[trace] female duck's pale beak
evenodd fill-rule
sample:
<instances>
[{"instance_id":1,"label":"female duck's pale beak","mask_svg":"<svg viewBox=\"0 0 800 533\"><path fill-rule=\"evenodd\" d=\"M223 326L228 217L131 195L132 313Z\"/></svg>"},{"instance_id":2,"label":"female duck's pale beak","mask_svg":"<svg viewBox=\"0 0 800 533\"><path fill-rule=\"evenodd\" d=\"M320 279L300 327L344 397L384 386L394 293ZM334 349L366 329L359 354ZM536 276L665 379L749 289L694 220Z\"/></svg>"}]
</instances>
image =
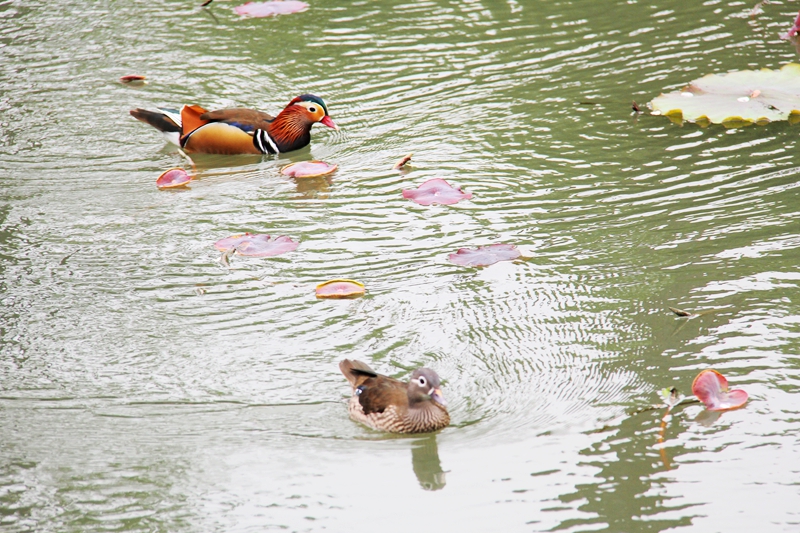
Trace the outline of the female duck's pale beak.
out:
<instances>
[{"instance_id":1,"label":"female duck's pale beak","mask_svg":"<svg viewBox=\"0 0 800 533\"><path fill-rule=\"evenodd\" d=\"M437 403L446 408L447 403L442 393L441 389L435 387L430 393L430 397Z\"/></svg>"},{"instance_id":2,"label":"female duck's pale beak","mask_svg":"<svg viewBox=\"0 0 800 533\"><path fill-rule=\"evenodd\" d=\"M339 130L339 128L330 117L331 116L325 115L319 122L324 125L335 130Z\"/></svg>"}]
</instances>

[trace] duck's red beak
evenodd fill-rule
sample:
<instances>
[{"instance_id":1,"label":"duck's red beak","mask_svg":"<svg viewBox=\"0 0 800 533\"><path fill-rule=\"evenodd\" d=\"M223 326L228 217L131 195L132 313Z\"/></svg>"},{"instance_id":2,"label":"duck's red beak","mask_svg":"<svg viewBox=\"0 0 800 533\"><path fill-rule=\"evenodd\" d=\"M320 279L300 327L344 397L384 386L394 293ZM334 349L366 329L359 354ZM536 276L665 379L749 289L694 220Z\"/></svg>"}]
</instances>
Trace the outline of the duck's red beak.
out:
<instances>
[{"instance_id":1,"label":"duck's red beak","mask_svg":"<svg viewBox=\"0 0 800 533\"><path fill-rule=\"evenodd\" d=\"M331 116L325 115L319 122L324 125L335 130L339 130L339 128L330 117Z\"/></svg>"}]
</instances>

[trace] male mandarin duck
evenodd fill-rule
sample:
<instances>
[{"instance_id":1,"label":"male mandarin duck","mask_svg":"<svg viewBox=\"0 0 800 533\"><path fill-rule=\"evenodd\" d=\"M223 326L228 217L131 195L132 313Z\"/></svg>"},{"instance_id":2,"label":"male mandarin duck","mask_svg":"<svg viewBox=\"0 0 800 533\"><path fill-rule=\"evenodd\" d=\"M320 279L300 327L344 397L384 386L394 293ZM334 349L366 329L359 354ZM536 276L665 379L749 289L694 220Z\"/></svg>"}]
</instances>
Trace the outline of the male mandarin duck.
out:
<instances>
[{"instance_id":1,"label":"male mandarin duck","mask_svg":"<svg viewBox=\"0 0 800 533\"><path fill-rule=\"evenodd\" d=\"M165 109L154 111L139 109L131 110L130 114L137 119L154 127L163 133L169 141L180 146L188 152L216 154L278 154L303 148L310 143L310 131L313 125L318 122L335 130L339 129L328 114L326 105L320 97L310 94L305 94L295 98L275 117L259 111L243 108L236 108L208 111L196 105L185 105L180 111Z\"/></svg>"},{"instance_id":2,"label":"male mandarin duck","mask_svg":"<svg viewBox=\"0 0 800 533\"><path fill-rule=\"evenodd\" d=\"M415 370L408 383L378 374L362 361L344 359L338 366L353 388L353 395L349 401L348 410L351 418L375 429L395 433L422 433L436 431L449 425L450 419L440 387L440 378L432 369L424 368Z\"/></svg>"}]
</instances>

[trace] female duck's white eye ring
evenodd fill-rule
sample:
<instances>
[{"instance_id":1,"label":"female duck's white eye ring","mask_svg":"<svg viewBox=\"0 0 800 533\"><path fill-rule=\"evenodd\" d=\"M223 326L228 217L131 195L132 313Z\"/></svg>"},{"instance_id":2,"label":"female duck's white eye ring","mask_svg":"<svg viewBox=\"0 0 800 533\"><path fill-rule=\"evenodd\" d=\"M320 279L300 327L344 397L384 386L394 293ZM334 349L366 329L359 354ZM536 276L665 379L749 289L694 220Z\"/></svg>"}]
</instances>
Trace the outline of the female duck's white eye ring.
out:
<instances>
[{"instance_id":1,"label":"female duck's white eye ring","mask_svg":"<svg viewBox=\"0 0 800 533\"><path fill-rule=\"evenodd\" d=\"M426 384L426 378L425 380L424 376L420 376L417 381L420 386L425 386Z\"/></svg>"}]
</instances>

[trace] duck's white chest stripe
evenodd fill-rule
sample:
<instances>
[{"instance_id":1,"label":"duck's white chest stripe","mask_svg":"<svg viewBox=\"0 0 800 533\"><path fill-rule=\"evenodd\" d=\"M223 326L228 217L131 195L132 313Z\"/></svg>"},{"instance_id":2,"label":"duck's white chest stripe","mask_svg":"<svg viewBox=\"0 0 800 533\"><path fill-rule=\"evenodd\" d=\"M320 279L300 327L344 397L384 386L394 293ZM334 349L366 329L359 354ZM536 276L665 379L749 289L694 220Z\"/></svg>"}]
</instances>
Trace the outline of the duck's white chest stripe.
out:
<instances>
[{"instance_id":1,"label":"duck's white chest stripe","mask_svg":"<svg viewBox=\"0 0 800 533\"><path fill-rule=\"evenodd\" d=\"M256 145L261 152L267 154L279 154L280 151L275 143L271 138L268 133L264 130L259 129L254 136L256 143Z\"/></svg>"}]
</instances>

